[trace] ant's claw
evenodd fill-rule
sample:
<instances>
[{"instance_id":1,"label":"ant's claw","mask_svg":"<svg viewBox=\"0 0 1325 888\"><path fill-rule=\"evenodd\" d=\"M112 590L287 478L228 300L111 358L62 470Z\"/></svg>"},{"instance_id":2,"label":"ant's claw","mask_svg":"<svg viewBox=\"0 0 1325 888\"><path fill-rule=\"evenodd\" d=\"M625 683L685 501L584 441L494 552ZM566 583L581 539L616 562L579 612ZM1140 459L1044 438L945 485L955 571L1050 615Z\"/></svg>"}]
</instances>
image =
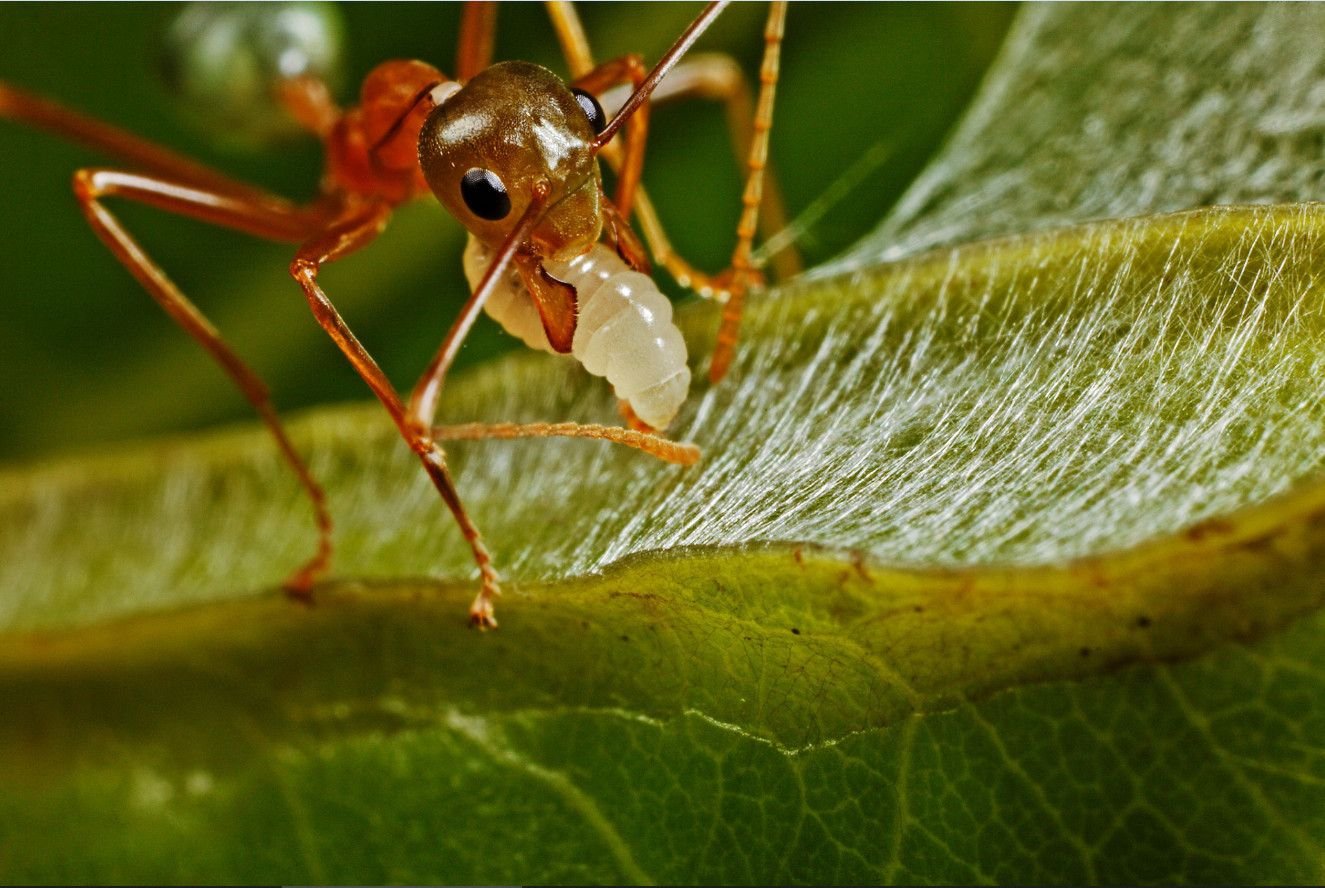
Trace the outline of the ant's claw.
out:
<instances>
[{"instance_id":1,"label":"ant's claw","mask_svg":"<svg viewBox=\"0 0 1325 888\"><path fill-rule=\"evenodd\" d=\"M470 626L484 632L490 629L496 629L498 625L494 615L493 609L490 603L486 602L482 605L477 604L470 609Z\"/></svg>"},{"instance_id":2,"label":"ant's claw","mask_svg":"<svg viewBox=\"0 0 1325 888\"><path fill-rule=\"evenodd\" d=\"M296 571L283 583L282 587L288 598L305 605L311 605L314 600L313 587L316 582L327 569L327 552L321 552Z\"/></svg>"},{"instance_id":3,"label":"ant's claw","mask_svg":"<svg viewBox=\"0 0 1325 888\"><path fill-rule=\"evenodd\" d=\"M482 631L498 628L494 614L494 601L501 593L498 577L487 560L486 550L481 550L481 543L477 543L486 561L481 565L482 581L481 590L470 605L469 612L470 625Z\"/></svg>"},{"instance_id":4,"label":"ant's claw","mask_svg":"<svg viewBox=\"0 0 1325 888\"><path fill-rule=\"evenodd\" d=\"M314 603L311 578L304 576L302 573L285 582L282 587L287 598L297 603L310 606Z\"/></svg>"}]
</instances>

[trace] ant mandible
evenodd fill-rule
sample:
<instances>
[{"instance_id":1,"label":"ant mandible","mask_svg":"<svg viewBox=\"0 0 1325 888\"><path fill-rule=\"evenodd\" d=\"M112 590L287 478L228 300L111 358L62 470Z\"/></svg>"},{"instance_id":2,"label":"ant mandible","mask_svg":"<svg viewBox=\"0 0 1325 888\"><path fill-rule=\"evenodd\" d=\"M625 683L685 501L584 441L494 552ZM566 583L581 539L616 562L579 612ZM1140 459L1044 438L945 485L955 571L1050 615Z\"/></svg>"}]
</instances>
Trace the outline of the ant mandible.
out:
<instances>
[{"instance_id":1,"label":"ant mandible","mask_svg":"<svg viewBox=\"0 0 1325 888\"><path fill-rule=\"evenodd\" d=\"M481 588L469 611L472 624L494 628L493 601L501 589L488 551L459 498L439 442L447 439L562 435L600 438L639 449L666 461L689 465L699 458L698 448L659 436L684 401L690 382L684 340L671 322L671 307L651 280L644 249L626 221L635 213L657 260L683 285L726 300L709 376L718 381L732 360L745 292L761 280L750 253L760 210L786 2L770 4L759 94L748 143L747 182L730 268L716 276L699 273L673 252L640 184L651 95L728 2L720 0L705 7L650 71L636 54L594 64L577 15L570 3L549 3L550 16L574 78L569 84L537 65L521 62L491 63L496 15L494 2L468 2L462 18L454 80L423 61L386 61L368 73L356 108L338 109L324 80L310 71L284 71L271 86L282 108L324 144L325 170L318 198L301 206L239 181L154 143L15 87L0 82L0 114L123 159L129 169L83 168L73 175L73 191L92 230L168 314L212 355L256 409L312 502L318 533L317 551L283 584L290 595L305 600L330 563L332 523L323 491L293 446L261 381L102 203L107 198L125 199L267 239L299 245L290 267L316 319L382 403L456 519L480 571ZM432 192L471 235L464 262L473 291L408 400L401 397L334 307L317 280L321 267L362 249L381 233L397 205ZM613 384L629 427L549 423L433 427L445 376L480 311L485 310L529 345L572 356ZM680 68L672 96L713 92L718 73L700 64ZM620 109L609 120L597 96L614 87L631 89ZM618 170L613 198L604 195L597 158L601 152ZM608 145L624 125L624 149Z\"/></svg>"}]
</instances>

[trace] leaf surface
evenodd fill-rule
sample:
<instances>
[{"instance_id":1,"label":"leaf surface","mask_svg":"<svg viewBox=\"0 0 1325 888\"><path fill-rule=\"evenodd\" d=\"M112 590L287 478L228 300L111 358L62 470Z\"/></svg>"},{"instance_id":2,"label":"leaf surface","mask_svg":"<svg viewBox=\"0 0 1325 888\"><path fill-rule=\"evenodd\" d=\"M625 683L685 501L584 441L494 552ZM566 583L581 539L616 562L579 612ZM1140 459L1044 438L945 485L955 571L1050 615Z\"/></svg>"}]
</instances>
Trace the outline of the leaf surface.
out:
<instances>
[{"instance_id":1,"label":"leaf surface","mask_svg":"<svg viewBox=\"0 0 1325 888\"><path fill-rule=\"evenodd\" d=\"M454 535L383 420L361 408L311 415L296 426L342 517L340 568L311 610L289 605L271 587L304 541L278 532L303 520L304 506L261 433L246 432L11 476L4 486L5 566L12 635L0 660L0 693L13 717L1 732L10 877L184 880L196 869L233 880L602 881L1230 878L1270 870L1288 880L1320 872L1307 815L1317 753L1288 701L1312 699L1325 532L1325 492L1315 485L1218 517L1311 472L1322 426L1314 390L1321 315L1302 306L1317 274L1319 209L1209 210L1008 240L917 258L850 281L812 286L757 304L739 383L702 398L688 428L705 444L724 426L749 439L740 393L754 384L803 395L754 452L713 445L705 471L685 473L581 441L474 444L464 452L458 483L519 576L492 637L463 628L465 585L428 582L429 556ZM611 409L593 382L538 355L481 370L455 389L453 408L497 417L503 388L586 413ZM1196 803L1215 822L1250 803L1274 851L1233 845L1237 832L1200 833L1183 806ZM1177 767L1155 790L1151 744L1174 742L1174 730L1205 744L1204 773ZM41 843L71 816L94 838L70 858ZM605 521L625 562L599 575L578 552L599 549ZM892 503L930 526L931 539L874 504L894 494L885 477L915 485ZM744 522L703 518L741 488L755 495ZM1049 347L1061 324L1100 330L1067 356ZM1248 720L1266 737L1291 726L1296 740L1245 747ZM1158 326L1144 309L1159 295L1178 306ZM1228 650L1307 615L1288 635ZM1054 390L1042 384L1073 365L1083 374ZM833 531L851 552L809 545ZM1154 487L1175 464L1191 473ZM760 349L776 332L793 346ZM1243 405L1229 429L1227 403Z\"/></svg>"},{"instance_id":2,"label":"leaf surface","mask_svg":"<svg viewBox=\"0 0 1325 888\"><path fill-rule=\"evenodd\" d=\"M262 433L250 429L7 473L0 486L0 627L0 872L7 881L562 882L1314 882L1325 878L1324 726L1325 528L1322 274L1325 209L1298 204L1199 210L1048 230L927 252L787 288L752 304L744 349L729 384L697 392L677 431L707 450L701 466L679 471L591 441L479 442L452 447L458 485L510 579L495 635L466 630L468 555L435 495L376 407L310 413L293 428L339 517L337 572L310 609L289 605L274 586L312 547L306 504ZM522 355L470 373L447 390L447 420L608 419L613 408L600 382L549 356ZM698 308L684 319L696 354L705 354L714 313ZM1026 58L1010 51L989 82L1024 71ZM1048 27L1039 11L1023 19L1011 45ZM1290 28L1300 21L1269 11L1254 26ZM1087 9L1052 12L1058 31Z\"/></svg>"}]
</instances>

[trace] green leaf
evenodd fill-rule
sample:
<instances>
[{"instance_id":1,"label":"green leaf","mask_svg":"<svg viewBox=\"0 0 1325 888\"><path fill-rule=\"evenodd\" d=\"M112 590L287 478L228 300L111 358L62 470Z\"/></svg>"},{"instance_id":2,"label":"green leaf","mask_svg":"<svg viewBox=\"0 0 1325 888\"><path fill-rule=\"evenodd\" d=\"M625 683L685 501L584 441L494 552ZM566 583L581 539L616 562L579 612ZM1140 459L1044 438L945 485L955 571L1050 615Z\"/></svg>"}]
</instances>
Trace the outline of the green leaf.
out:
<instances>
[{"instance_id":1,"label":"green leaf","mask_svg":"<svg viewBox=\"0 0 1325 888\"><path fill-rule=\"evenodd\" d=\"M753 303L734 379L696 394L677 431L706 448L705 462L684 471L586 441L481 442L452 447L458 485L509 578L500 631L482 636L463 625L472 569L461 541L412 458L375 407L324 410L294 424L339 518L336 574L308 609L287 603L274 586L312 547L307 507L265 436L254 428L0 475L0 690L0 873L6 881L563 882L1317 882L1325 877L1324 714L1325 487L1316 480L1325 446L1321 293L1325 209L1304 204L1152 215L941 249L786 289ZM447 393L447 420L608 419L613 408L601 382L544 355L521 355L458 378ZM1075 6L1023 17L1009 46L1064 33L1098 12ZM1008 51L968 121L995 120L988 107L1040 55ZM1300 12L1237 10L1227 20L1292 41ZM1098 28L1102 80L1136 30ZM1216 11L1175 7L1145 15L1192 41L1191 17ZM913 218L938 220L983 186L974 181ZM701 308L685 318L697 355L715 315ZM1069 92L1056 107L1065 133L1073 128Z\"/></svg>"},{"instance_id":2,"label":"green leaf","mask_svg":"<svg viewBox=\"0 0 1325 888\"><path fill-rule=\"evenodd\" d=\"M881 225L846 256L819 269L820 274L888 259L926 248L1092 220L1183 210L1214 204L1277 203L1320 199L1325 162L1318 141L1325 101L1320 89L1325 65L1316 49L1322 27L1318 11L1306 6L1169 7L1130 3L1122 16L1109 4L1062 8L1055 4L1026 4L980 92L944 148Z\"/></svg>"},{"instance_id":3,"label":"green leaf","mask_svg":"<svg viewBox=\"0 0 1325 888\"><path fill-rule=\"evenodd\" d=\"M458 482L516 577L499 633L485 637L463 626L469 586L416 579L447 541L442 569L465 574L463 549L385 421L363 408L311 415L297 429L342 518L340 576L305 610L270 588L312 539L288 537L305 509L268 442L256 430L9 477L1 516L10 626L27 628L0 652L0 775L7 878L136 880L439 881L1179 880L1318 877L1315 712L1322 651L1315 641L1325 543L1325 490L1315 487L1122 550L1116 546L1268 494L1320 450L1319 314L1300 308L1319 271L1321 210L1299 208L1205 211L994 242L895 264L849 283L813 285L755 305L740 381L705 394L688 426L700 442L750 441L755 420L738 408L760 392L798 393L759 447L715 446L703 468L677 471L585 441L468 444ZM452 393L455 413L502 416L504 397L600 415L610 409L599 384L537 355L474 373ZM1051 553L1038 567L887 568L879 558L906 545L1010 561ZM871 511L891 492L878 478L909 479L904 520ZM597 576L589 559L608 532L626 561ZM1095 335L1054 350L1059 331L1093 324ZM855 553L793 544L833 533ZM1307 615L1289 634L1227 650ZM58 824L77 820L82 840L72 852ZM743 526L720 513L743 494ZM1229 432L1223 405L1233 398L1244 410ZM1156 484L1173 465L1183 466L1193 477ZM1123 440L1133 461L1104 459ZM1066 560L1076 549L1114 552ZM892 392L925 393L913 406ZM1125 502L1147 490L1146 510Z\"/></svg>"}]
</instances>

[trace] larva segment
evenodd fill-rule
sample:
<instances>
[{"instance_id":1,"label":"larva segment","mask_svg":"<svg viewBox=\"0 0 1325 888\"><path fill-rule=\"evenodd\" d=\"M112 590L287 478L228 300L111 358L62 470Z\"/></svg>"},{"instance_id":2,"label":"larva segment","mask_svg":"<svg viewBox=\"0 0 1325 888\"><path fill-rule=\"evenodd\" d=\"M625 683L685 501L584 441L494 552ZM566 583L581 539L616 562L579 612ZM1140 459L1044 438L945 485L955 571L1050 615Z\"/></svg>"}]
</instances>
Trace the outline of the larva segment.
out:
<instances>
[{"instance_id":1,"label":"larva segment","mask_svg":"<svg viewBox=\"0 0 1325 888\"><path fill-rule=\"evenodd\" d=\"M669 425L688 394L690 379L685 341L672 321L672 306L650 278L630 269L613 250L601 243L567 262L545 262L546 271L577 288L579 316L571 353L591 374L606 378L612 384L617 397L627 402L640 420L659 431ZM484 310L513 335L532 348L553 352L537 311L518 274L513 270L490 296ZM477 285L491 260L491 252L471 235L464 256L464 270L472 288Z\"/></svg>"}]
</instances>

